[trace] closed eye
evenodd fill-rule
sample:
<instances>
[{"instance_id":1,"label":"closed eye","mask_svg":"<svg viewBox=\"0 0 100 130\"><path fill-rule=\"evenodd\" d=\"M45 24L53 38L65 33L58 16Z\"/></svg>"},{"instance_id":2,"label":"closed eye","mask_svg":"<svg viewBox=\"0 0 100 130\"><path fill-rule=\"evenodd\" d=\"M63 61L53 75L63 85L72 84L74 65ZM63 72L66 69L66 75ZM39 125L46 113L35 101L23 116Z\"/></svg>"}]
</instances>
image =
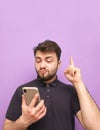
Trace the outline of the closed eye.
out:
<instances>
[{"instance_id":1,"label":"closed eye","mask_svg":"<svg viewBox=\"0 0 100 130\"><path fill-rule=\"evenodd\" d=\"M46 60L46 62L51 63L53 60L53 58L51 57L47 57Z\"/></svg>"},{"instance_id":2,"label":"closed eye","mask_svg":"<svg viewBox=\"0 0 100 130\"><path fill-rule=\"evenodd\" d=\"M41 59L37 57L35 60L36 63L40 63L41 61Z\"/></svg>"}]
</instances>

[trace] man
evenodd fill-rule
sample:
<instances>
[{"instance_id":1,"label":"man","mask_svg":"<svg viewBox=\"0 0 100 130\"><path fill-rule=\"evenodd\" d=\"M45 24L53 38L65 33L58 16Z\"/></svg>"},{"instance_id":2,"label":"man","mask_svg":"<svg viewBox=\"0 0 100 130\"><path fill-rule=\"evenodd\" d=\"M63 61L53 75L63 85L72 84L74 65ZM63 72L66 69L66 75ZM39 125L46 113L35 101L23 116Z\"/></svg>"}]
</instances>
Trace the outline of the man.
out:
<instances>
[{"instance_id":1,"label":"man","mask_svg":"<svg viewBox=\"0 0 100 130\"><path fill-rule=\"evenodd\" d=\"M80 70L74 66L74 63L71 57L70 60L70 64L68 68L66 69L64 73L66 78L73 84L73 86L65 84L58 80L56 73L61 63L60 59L61 51L60 47L58 46L56 42L48 40L38 44L38 46L34 48L35 66L35 67L37 74L37 79L36 79L17 88L16 91L13 96L8 108L6 115L6 119L4 123L4 127L3 130L74 130L75 128L74 115L76 115L84 129L89 130L100 130L100 111L85 87L85 86L82 80ZM39 90L41 98L41 100L39 104L35 106L36 103L38 99L39 95L35 95L35 96L32 100L29 106L27 106L24 96L22 94L22 88L25 87L36 86Z\"/></svg>"}]
</instances>

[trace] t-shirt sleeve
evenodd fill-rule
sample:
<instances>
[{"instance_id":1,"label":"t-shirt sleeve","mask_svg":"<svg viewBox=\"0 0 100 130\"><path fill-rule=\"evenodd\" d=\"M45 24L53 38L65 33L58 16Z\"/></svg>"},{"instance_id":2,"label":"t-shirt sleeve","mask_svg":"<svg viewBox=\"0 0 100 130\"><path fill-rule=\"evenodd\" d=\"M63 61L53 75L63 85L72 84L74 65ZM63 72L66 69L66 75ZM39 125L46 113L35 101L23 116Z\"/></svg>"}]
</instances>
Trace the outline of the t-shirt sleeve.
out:
<instances>
[{"instance_id":1,"label":"t-shirt sleeve","mask_svg":"<svg viewBox=\"0 0 100 130\"><path fill-rule=\"evenodd\" d=\"M73 93L72 102L74 114L76 115L76 114L80 109L80 105L77 93L75 89L73 89Z\"/></svg>"},{"instance_id":2,"label":"t-shirt sleeve","mask_svg":"<svg viewBox=\"0 0 100 130\"><path fill-rule=\"evenodd\" d=\"M22 96L22 92L20 88L17 88L14 94L15 95L13 95L7 110L6 114L6 118L13 121L17 120L20 116L22 112L21 111L22 98L21 94Z\"/></svg>"}]
</instances>

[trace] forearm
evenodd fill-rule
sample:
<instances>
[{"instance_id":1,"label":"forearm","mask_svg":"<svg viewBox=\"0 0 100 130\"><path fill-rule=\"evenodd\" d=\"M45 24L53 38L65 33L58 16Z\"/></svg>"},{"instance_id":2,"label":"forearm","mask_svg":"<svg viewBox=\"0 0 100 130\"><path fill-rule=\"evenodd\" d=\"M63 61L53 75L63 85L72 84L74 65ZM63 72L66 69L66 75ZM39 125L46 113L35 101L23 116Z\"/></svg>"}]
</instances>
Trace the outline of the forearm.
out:
<instances>
[{"instance_id":1,"label":"forearm","mask_svg":"<svg viewBox=\"0 0 100 130\"><path fill-rule=\"evenodd\" d=\"M17 122L14 122L10 123L4 124L3 130L9 130L7 129L12 130L25 130L27 129L20 126L17 124L15 123Z\"/></svg>"},{"instance_id":2,"label":"forearm","mask_svg":"<svg viewBox=\"0 0 100 130\"><path fill-rule=\"evenodd\" d=\"M3 130L26 130L27 128L22 122L20 118L15 121L11 121L6 119L3 127Z\"/></svg>"},{"instance_id":3,"label":"forearm","mask_svg":"<svg viewBox=\"0 0 100 130\"><path fill-rule=\"evenodd\" d=\"M74 84L75 87L78 95L81 109L81 111L83 122L87 128L87 126L88 126L92 128L98 127L97 128L99 127L100 129L100 111L98 107L93 99L87 90L83 82L82 81L79 83Z\"/></svg>"}]
</instances>

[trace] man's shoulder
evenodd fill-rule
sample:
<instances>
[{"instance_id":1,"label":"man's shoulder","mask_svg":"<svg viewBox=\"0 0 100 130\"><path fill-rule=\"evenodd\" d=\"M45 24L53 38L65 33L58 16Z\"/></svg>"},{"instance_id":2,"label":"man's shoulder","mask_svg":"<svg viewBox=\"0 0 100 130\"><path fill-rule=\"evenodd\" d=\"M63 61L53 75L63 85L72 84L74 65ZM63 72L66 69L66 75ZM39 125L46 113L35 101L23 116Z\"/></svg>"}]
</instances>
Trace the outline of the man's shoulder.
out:
<instances>
[{"instance_id":1,"label":"man's shoulder","mask_svg":"<svg viewBox=\"0 0 100 130\"><path fill-rule=\"evenodd\" d=\"M58 79L57 83L59 87L65 89L65 90L69 90L74 91L74 86L70 84L65 83L59 80Z\"/></svg>"},{"instance_id":2,"label":"man's shoulder","mask_svg":"<svg viewBox=\"0 0 100 130\"><path fill-rule=\"evenodd\" d=\"M21 85L21 86L25 86L28 87L29 85L33 86L31 85L35 85L33 84L37 82L37 79L33 79L35 80L32 80Z\"/></svg>"},{"instance_id":3,"label":"man's shoulder","mask_svg":"<svg viewBox=\"0 0 100 130\"><path fill-rule=\"evenodd\" d=\"M63 82L59 80L57 80L57 83L62 86L67 87L65 86L70 87L74 87L70 84L68 84Z\"/></svg>"},{"instance_id":4,"label":"man's shoulder","mask_svg":"<svg viewBox=\"0 0 100 130\"><path fill-rule=\"evenodd\" d=\"M19 90L23 88L24 87L32 87L36 85L38 81L36 80L38 79L33 79L35 80L32 80L28 82L24 83L17 87L17 90Z\"/></svg>"}]
</instances>

